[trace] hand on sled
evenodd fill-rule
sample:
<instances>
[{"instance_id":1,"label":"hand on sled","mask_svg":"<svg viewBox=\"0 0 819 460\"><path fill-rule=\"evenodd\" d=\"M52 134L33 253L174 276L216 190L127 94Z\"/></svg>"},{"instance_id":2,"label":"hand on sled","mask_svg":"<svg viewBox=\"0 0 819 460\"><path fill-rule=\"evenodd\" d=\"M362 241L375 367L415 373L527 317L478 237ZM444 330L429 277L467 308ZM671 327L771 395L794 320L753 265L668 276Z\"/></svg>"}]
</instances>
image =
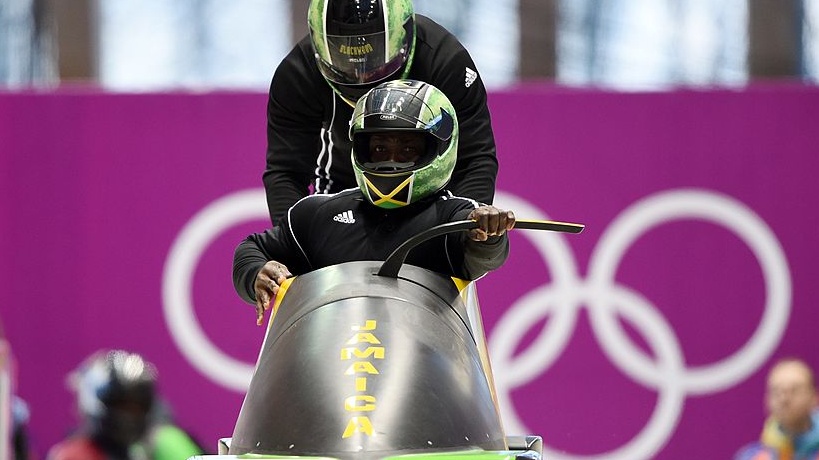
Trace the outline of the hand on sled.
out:
<instances>
[{"instance_id":1,"label":"hand on sled","mask_svg":"<svg viewBox=\"0 0 819 460\"><path fill-rule=\"evenodd\" d=\"M479 227L469 231L469 238L475 241L486 241L489 237L496 236L501 236L507 231L511 230L515 224L515 216L513 212L509 210L503 210L490 205L482 205L474 210L469 214L468 218L477 222Z\"/></svg>"},{"instance_id":2,"label":"hand on sled","mask_svg":"<svg viewBox=\"0 0 819 460\"><path fill-rule=\"evenodd\" d=\"M272 300L276 297L282 283L288 278L293 276L285 265L275 261L268 261L257 274L254 285L256 300L257 325L262 325L264 312L270 309Z\"/></svg>"}]
</instances>

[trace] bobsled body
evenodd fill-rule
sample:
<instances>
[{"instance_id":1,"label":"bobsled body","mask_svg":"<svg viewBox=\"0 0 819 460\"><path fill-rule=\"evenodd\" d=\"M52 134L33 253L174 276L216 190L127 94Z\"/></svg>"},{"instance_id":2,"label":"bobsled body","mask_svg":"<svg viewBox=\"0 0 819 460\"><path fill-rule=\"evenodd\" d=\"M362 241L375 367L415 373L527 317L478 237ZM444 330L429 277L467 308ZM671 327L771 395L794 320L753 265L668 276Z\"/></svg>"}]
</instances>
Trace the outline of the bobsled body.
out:
<instances>
[{"instance_id":1,"label":"bobsled body","mask_svg":"<svg viewBox=\"0 0 819 460\"><path fill-rule=\"evenodd\" d=\"M542 442L539 436L505 436L502 428L474 284L468 285L424 269L403 263L409 251L422 242L443 234L478 228L474 220L443 223L410 238L382 262L351 262L323 268L291 279L281 286L257 364L231 438L220 439L219 454L210 459L249 458L368 460L372 459L415 460L420 456L451 460L541 460ZM517 219L515 228L580 233L585 227L581 224Z\"/></svg>"},{"instance_id":2,"label":"bobsled body","mask_svg":"<svg viewBox=\"0 0 819 460\"><path fill-rule=\"evenodd\" d=\"M540 458L540 437L507 438L502 430L476 298L467 295L453 279L410 265L403 266L398 277L378 276L381 262L349 262L301 275L284 285L268 327L255 370L231 438L222 440L219 458L315 457L370 460L414 454L477 458Z\"/></svg>"},{"instance_id":3,"label":"bobsled body","mask_svg":"<svg viewBox=\"0 0 819 460\"><path fill-rule=\"evenodd\" d=\"M322 269L297 277L288 287L269 329L231 440L230 454L249 453L345 457L380 456L419 451L475 448L500 451L506 448L495 400L460 293L451 279L411 266L404 266L399 278L376 276L380 263L352 262Z\"/></svg>"}]
</instances>

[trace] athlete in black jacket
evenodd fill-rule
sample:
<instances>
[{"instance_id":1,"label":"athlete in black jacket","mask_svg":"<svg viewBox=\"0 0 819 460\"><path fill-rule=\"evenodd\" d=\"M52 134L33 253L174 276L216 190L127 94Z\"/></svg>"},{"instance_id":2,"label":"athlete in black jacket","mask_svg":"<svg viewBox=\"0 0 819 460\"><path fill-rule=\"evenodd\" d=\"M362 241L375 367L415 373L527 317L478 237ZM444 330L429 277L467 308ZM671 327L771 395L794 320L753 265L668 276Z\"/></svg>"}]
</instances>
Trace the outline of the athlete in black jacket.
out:
<instances>
[{"instance_id":1,"label":"athlete in black jacket","mask_svg":"<svg viewBox=\"0 0 819 460\"><path fill-rule=\"evenodd\" d=\"M493 201L498 164L485 87L468 52L456 38L442 27L426 17L414 14L411 0L378 0L367 2L348 0L312 0L309 9L310 35L301 40L278 66L271 83L267 111L267 163L263 177L271 219L274 225L287 209L311 190L317 193L333 193L356 185L350 159L351 146L347 134L353 106L359 97L378 83L399 78L425 81L443 91L454 105L463 138L449 188L454 194L489 204Z\"/></svg>"},{"instance_id":2,"label":"athlete in black jacket","mask_svg":"<svg viewBox=\"0 0 819 460\"><path fill-rule=\"evenodd\" d=\"M505 261L509 250L506 232L514 226L514 213L453 195L443 189L451 177L457 158L459 135L458 120L452 105L444 94L431 85L411 80L398 80L381 84L359 100L350 125L355 175L359 187L334 194L310 195L297 202L274 228L248 237L236 249L233 266L234 287L243 299L256 306L258 323L278 291L278 287L287 277L350 261L383 260L402 243L412 236L441 223L468 219L477 220L479 228L469 232L445 235L428 241L409 252L407 263L459 278L473 280L500 266Z\"/></svg>"}]
</instances>

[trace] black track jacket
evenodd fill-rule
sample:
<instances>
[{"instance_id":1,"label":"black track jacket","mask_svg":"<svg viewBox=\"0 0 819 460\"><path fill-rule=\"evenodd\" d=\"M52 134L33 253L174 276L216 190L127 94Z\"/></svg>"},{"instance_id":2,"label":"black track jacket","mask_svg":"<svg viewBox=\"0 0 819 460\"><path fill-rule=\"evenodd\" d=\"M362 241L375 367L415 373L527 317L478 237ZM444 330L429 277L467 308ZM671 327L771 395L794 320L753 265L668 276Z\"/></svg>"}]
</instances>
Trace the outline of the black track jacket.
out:
<instances>
[{"instance_id":1,"label":"black track jacket","mask_svg":"<svg viewBox=\"0 0 819 460\"><path fill-rule=\"evenodd\" d=\"M304 37L282 61L275 72L270 87L267 111L267 162L263 178L271 219L274 223L298 200L307 195L310 184L316 193L333 193L356 186L350 160L351 148L348 132L353 108L336 95L322 76L316 64L309 37ZM416 47L408 78L430 83L445 93L456 110L460 132L458 159L449 188L455 194L488 204L492 204L498 167L495 144L487 101L486 90L469 53L452 34L428 18L416 14Z\"/></svg>"},{"instance_id":2,"label":"black track jacket","mask_svg":"<svg viewBox=\"0 0 819 460\"><path fill-rule=\"evenodd\" d=\"M236 248L233 265L233 280L236 291L247 302L255 304L254 280L266 261L274 260L286 265L292 274L297 275L328 266L351 261L383 261L402 243L411 237L438 224L467 219L468 214L479 205L473 200L453 196L448 192L441 192L431 197L403 208L388 210L376 207L364 199L359 189L353 189L330 195L326 194L310 195L297 202L274 228L250 235ZM499 267L506 260L509 250L508 236L490 237L486 242L477 242L468 238L467 231L440 236L421 244L408 254L406 263L447 275L469 280L474 280Z\"/></svg>"}]
</instances>

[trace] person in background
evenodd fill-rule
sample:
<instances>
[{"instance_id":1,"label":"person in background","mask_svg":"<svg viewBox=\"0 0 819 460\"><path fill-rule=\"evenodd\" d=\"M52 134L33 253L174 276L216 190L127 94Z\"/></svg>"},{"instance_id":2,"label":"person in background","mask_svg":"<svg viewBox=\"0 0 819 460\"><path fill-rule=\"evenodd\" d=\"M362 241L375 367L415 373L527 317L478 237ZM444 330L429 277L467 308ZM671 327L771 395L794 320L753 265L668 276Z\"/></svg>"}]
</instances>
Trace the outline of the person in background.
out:
<instances>
[{"instance_id":1,"label":"person in background","mask_svg":"<svg viewBox=\"0 0 819 460\"><path fill-rule=\"evenodd\" d=\"M28 404L17 395L13 395L11 403L12 419L12 423L11 444L15 460L33 460L35 456L29 444L28 427L28 423L30 419L30 414Z\"/></svg>"},{"instance_id":2,"label":"person in background","mask_svg":"<svg viewBox=\"0 0 819 460\"><path fill-rule=\"evenodd\" d=\"M399 79L412 79L426 82L436 87L450 99L461 125L462 141L449 188L455 194L486 204L493 203L498 165L486 90L471 56L457 38L429 18L415 14L412 0L311 0L308 12L309 35L303 38L277 67L270 86L267 110L267 159L263 179L271 221L274 225L294 203L309 193L333 193L357 186L350 157L351 144L347 134L353 109L357 100L370 89L383 82Z\"/></svg>"},{"instance_id":3,"label":"person in background","mask_svg":"<svg viewBox=\"0 0 819 460\"><path fill-rule=\"evenodd\" d=\"M813 372L806 362L795 358L788 358L776 362L768 374L765 400L768 417L765 422L760 440L745 447L735 456L735 460L819 460L819 413L816 382Z\"/></svg>"},{"instance_id":4,"label":"person in background","mask_svg":"<svg viewBox=\"0 0 819 460\"><path fill-rule=\"evenodd\" d=\"M395 80L378 85L359 100L349 126L355 176L359 187L332 194L309 195L293 205L280 224L265 232L251 235L238 245L234 255L233 280L237 292L246 302L256 305L257 324L261 324L264 312L286 278L328 266L353 261L384 260L402 243L411 237L438 224L469 219L477 222L478 228L465 232L437 237L423 243L408 254L407 263L453 277L472 281L501 265L509 254L508 230L514 228L514 213L455 196L445 188L453 174L459 150L459 123L453 106L444 93L428 83L410 80Z\"/></svg>"},{"instance_id":5,"label":"person in background","mask_svg":"<svg viewBox=\"0 0 819 460\"><path fill-rule=\"evenodd\" d=\"M28 404L16 392L16 365L9 341L5 337L2 321L0 321L0 444L0 459L31 460L37 458L29 444L28 425L30 414Z\"/></svg>"},{"instance_id":6,"label":"person in background","mask_svg":"<svg viewBox=\"0 0 819 460\"><path fill-rule=\"evenodd\" d=\"M137 354L121 350L111 350L96 353L83 362L69 377L69 383L76 393L77 405L83 422L78 431L54 446L48 451L47 460L183 460L203 453L201 447L186 433L169 420L158 401L156 385L157 375L155 367Z\"/></svg>"}]
</instances>

